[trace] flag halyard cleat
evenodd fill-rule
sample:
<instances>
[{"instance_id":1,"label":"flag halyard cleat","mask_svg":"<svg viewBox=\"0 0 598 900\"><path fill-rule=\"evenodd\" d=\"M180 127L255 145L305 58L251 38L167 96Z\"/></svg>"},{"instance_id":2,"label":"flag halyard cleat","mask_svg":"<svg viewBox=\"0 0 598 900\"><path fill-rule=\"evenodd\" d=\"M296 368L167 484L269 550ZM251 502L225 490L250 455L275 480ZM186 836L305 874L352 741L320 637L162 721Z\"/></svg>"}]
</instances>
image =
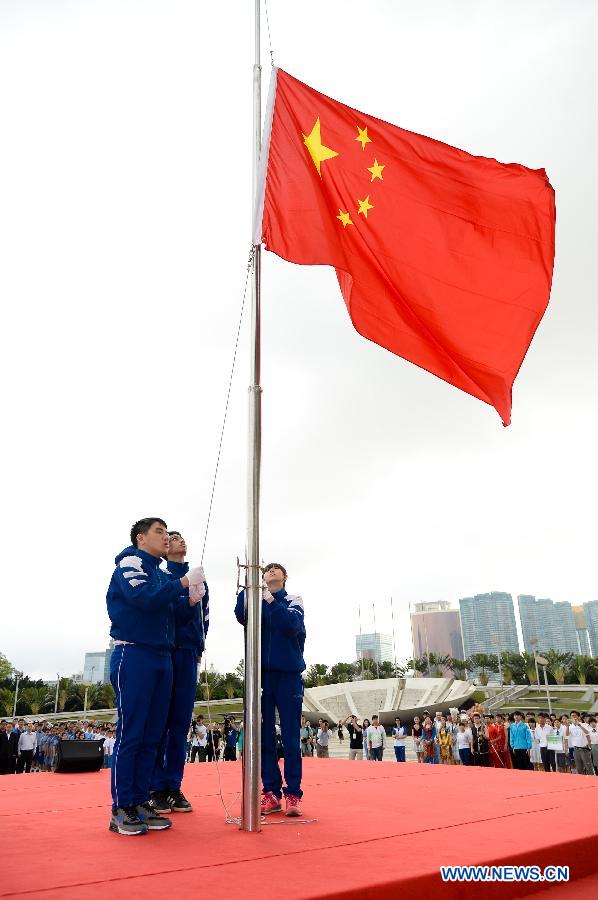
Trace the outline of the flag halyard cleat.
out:
<instances>
[{"instance_id":1,"label":"flag halyard cleat","mask_svg":"<svg viewBox=\"0 0 598 900\"><path fill-rule=\"evenodd\" d=\"M119 807L112 814L109 825L109 830L124 835L141 835L147 833L148 828L141 820L135 806L129 806L127 807Z\"/></svg>"},{"instance_id":2,"label":"flag halyard cleat","mask_svg":"<svg viewBox=\"0 0 598 900\"><path fill-rule=\"evenodd\" d=\"M265 816L282 811L281 799L276 796L273 792L263 792L261 800L261 814Z\"/></svg>"},{"instance_id":3,"label":"flag halyard cleat","mask_svg":"<svg viewBox=\"0 0 598 900\"><path fill-rule=\"evenodd\" d=\"M285 815L288 817L302 817L302 811L300 803L300 796L289 794L285 796L286 804Z\"/></svg>"},{"instance_id":4,"label":"flag halyard cleat","mask_svg":"<svg viewBox=\"0 0 598 900\"><path fill-rule=\"evenodd\" d=\"M136 806L137 813L142 823L150 830L165 830L173 826L171 820L162 816L147 802Z\"/></svg>"}]
</instances>

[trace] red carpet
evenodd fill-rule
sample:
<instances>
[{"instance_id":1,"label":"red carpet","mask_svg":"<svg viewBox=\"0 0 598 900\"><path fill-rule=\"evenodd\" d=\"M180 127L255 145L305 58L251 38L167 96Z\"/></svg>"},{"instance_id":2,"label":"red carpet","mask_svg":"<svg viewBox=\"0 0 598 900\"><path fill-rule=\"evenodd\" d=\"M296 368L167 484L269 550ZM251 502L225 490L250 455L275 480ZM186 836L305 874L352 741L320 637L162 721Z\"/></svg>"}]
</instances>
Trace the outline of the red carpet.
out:
<instances>
[{"instance_id":1,"label":"red carpet","mask_svg":"<svg viewBox=\"0 0 598 900\"><path fill-rule=\"evenodd\" d=\"M106 896L130 899L188 895L295 900L326 897L359 900L401 897L519 897L534 895L550 900L598 896L598 778L553 774L402 764L307 759L305 767L304 815L318 819L310 825L279 819L284 824L266 825L260 834L247 834L225 823L213 764L187 766L184 788L196 811L175 816L172 830L129 839L109 832L108 772L74 775L41 774L0 777L0 896L68 900ZM471 864L569 865L572 884L541 888L537 883L441 883L439 866ZM232 803L240 786L240 764L225 763L220 766L227 803ZM239 801L232 812L239 815Z\"/></svg>"}]
</instances>

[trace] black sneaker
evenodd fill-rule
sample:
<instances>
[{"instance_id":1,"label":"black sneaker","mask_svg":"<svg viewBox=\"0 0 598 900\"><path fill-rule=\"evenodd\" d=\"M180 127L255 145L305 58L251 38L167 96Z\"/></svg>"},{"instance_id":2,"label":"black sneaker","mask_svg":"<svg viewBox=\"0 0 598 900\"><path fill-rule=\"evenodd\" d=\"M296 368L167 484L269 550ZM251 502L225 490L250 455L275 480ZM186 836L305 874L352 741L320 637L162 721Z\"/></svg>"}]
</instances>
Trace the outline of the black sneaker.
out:
<instances>
[{"instance_id":1,"label":"black sneaker","mask_svg":"<svg viewBox=\"0 0 598 900\"><path fill-rule=\"evenodd\" d=\"M169 829L172 825L170 819L163 817L156 812L149 802L137 806L136 808L140 821L150 830L164 830Z\"/></svg>"},{"instance_id":2,"label":"black sneaker","mask_svg":"<svg viewBox=\"0 0 598 900\"><path fill-rule=\"evenodd\" d=\"M151 793L149 802L152 810L160 814L167 814L171 812L171 794L167 791L157 791Z\"/></svg>"},{"instance_id":3,"label":"black sneaker","mask_svg":"<svg viewBox=\"0 0 598 900\"><path fill-rule=\"evenodd\" d=\"M171 804L170 808L172 812L191 812L193 808L190 802L185 797L181 790L170 791L167 798L170 800Z\"/></svg>"},{"instance_id":4,"label":"black sneaker","mask_svg":"<svg viewBox=\"0 0 598 900\"><path fill-rule=\"evenodd\" d=\"M109 830L124 835L139 835L147 833L148 827L140 820L136 806L129 806L127 807L120 807L112 814L109 826Z\"/></svg>"}]
</instances>

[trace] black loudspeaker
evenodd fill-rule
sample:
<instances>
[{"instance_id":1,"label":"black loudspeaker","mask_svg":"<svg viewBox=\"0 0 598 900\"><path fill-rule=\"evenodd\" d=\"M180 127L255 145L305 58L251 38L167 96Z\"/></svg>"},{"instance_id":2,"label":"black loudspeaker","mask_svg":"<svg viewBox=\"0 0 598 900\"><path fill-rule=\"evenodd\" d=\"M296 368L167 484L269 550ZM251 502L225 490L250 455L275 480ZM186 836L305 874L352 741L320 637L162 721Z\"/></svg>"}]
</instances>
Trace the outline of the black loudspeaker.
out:
<instances>
[{"instance_id":1,"label":"black loudspeaker","mask_svg":"<svg viewBox=\"0 0 598 900\"><path fill-rule=\"evenodd\" d=\"M87 741L72 740L58 742L57 764L55 771L61 773L86 772L99 771L103 764L103 741Z\"/></svg>"}]
</instances>

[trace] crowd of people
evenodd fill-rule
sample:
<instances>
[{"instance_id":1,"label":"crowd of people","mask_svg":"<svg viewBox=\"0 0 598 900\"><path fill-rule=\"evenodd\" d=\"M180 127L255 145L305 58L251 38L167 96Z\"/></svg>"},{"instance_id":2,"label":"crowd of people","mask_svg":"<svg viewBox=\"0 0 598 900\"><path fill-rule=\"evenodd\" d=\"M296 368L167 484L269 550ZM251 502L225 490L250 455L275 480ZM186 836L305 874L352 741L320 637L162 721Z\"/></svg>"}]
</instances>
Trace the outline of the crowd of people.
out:
<instances>
[{"instance_id":1,"label":"crowd of people","mask_svg":"<svg viewBox=\"0 0 598 900\"><path fill-rule=\"evenodd\" d=\"M0 774L14 774L55 771L58 759L58 748L61 741L79 741L102 740L104 753L103 766L109 769L115 740L115 726L108 723L96 723L87 720L63 722L56 724L46 720L26 723L24 719L16 719L11 722L4 720L0 721Z\"/></svg>"}]
</instances>

